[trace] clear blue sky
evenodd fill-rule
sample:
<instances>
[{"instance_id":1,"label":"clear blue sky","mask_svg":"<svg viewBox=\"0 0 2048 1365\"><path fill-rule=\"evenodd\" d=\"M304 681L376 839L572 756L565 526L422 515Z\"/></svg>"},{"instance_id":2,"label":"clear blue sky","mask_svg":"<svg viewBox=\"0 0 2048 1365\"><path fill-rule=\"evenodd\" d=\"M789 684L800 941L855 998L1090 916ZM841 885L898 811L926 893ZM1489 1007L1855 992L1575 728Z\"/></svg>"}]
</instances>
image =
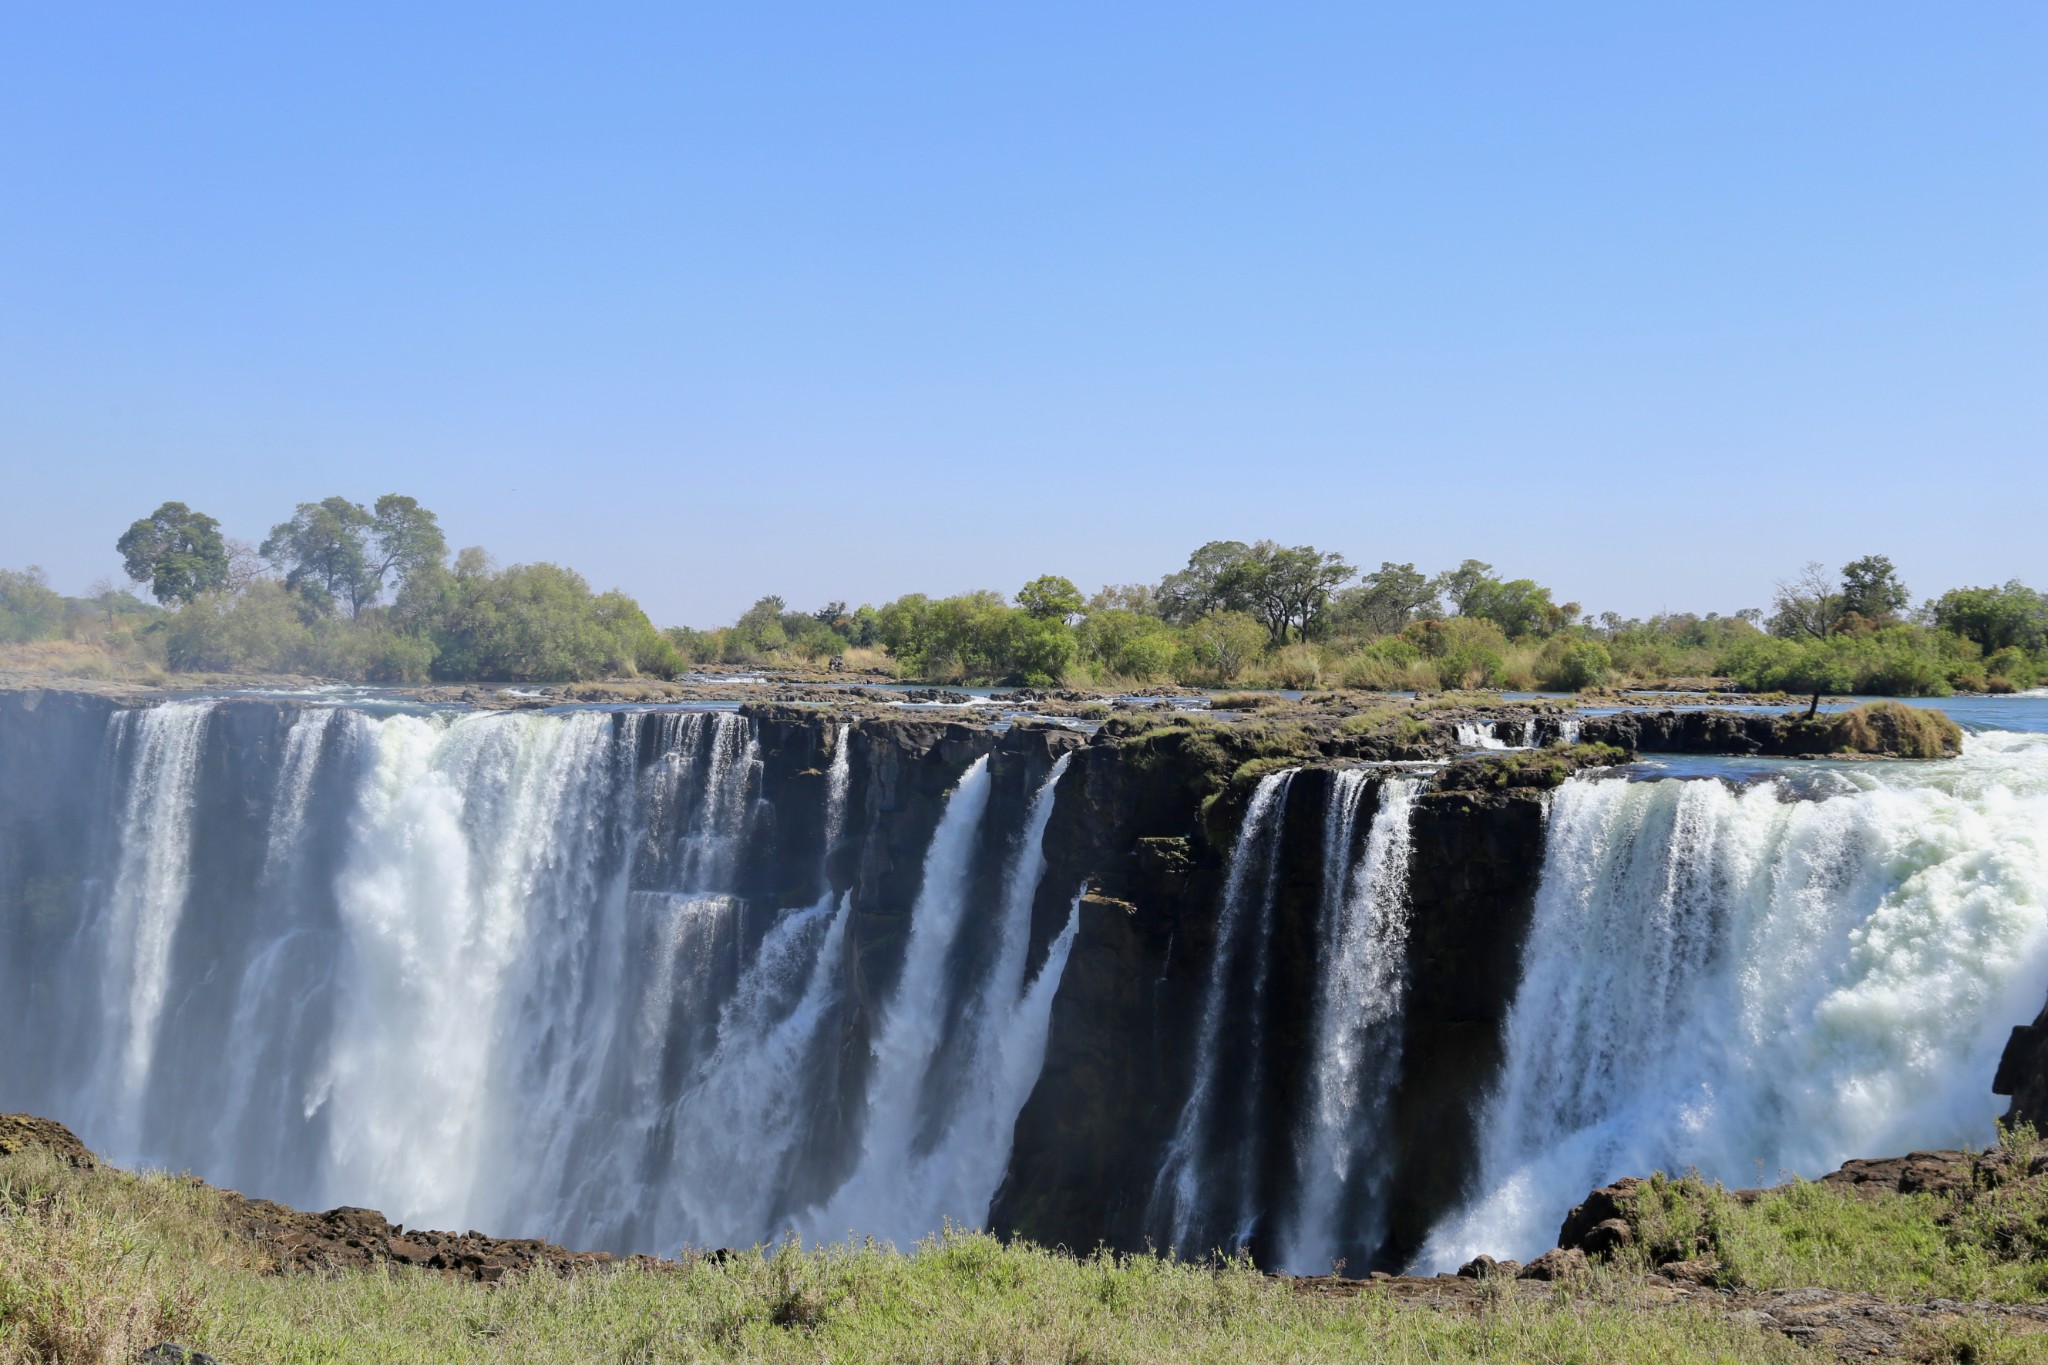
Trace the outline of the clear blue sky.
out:
<instances>
[{"instance_id":1,"label":"clear blue sky","mask_svg":"<svg viewBox=\"0 0 2048 1365\"><path fill-rule=\"evenodd\" d=\"M718 623L770 590L798 605L1016 585L1049 570L1082 584L1157 578L1205 539L1269 537L1439 569L1474 555L1600 610L1739 609L1805 561L1888 552L1916 592L2019 576L2048 583L2048 7L2038 3L1470 5L97 4L0 0L0 566L39 562L69 592L116 568L114 536L164 498L187 500L253 541L301 500L410 491L503 562L551 558L638 595L659 623Z\"/></svg>"}]
</instances>

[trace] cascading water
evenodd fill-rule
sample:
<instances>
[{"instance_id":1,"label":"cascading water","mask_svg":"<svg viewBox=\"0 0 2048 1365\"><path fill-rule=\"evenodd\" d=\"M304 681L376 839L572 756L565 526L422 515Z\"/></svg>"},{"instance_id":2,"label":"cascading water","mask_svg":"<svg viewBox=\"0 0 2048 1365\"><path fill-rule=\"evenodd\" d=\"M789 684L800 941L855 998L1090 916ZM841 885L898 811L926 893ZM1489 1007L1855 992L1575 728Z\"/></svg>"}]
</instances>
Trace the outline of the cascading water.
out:
<instances>
[{"instance_id":1,"label":"cascading water","mask_svg":"<svg viewBox=\"0 0 2048 1365\"><path fill-rule=\"evenodd\" d=\"M1410 859L1409 834L1447 825L1426 778L1364 768L1333 772L1318 829L1289 828L1289 772L1256 783L1216 891L1202 839L1163 838L1126 865L1127 844L1048 848L1048 833L1107 818L1149 779L1099 747L1012 732L1002 739L697 711L426 713L228 699L133 709L0 699L0 1105L64 1117L115 1162L161 1164L306 1207L372 1204L398 1218L631 1251L867 1232L901 1240L1003 1210L1064 1240L1100 1235L1200 1252L1248 1244L1292 1269L1358 1268L1417 1243L1433 1210L1391 1186L1395 1166L1445 1190L1461 1179L1409 1136L1406 1105L1465 1100L1415 1076L1445 1002L1436 962L1407 952L1409 882L1436 938L1471 898L1441 883L1442 848ZM1973 734L1960 761L1886 764L1682 761L1724 780L1575 779L1554 793L1546 827L1526 802L1462 804L1460 841L1546 840L1540 870L1490 869L1489 904L1540 881L1497 1086L1483 1101L1475 1202L1439 1222L1424 1261L1542 1250L1568 1204L1611 1176L1692 1165L1732 1183L1824 1170L1844 1157L1990 1137L1989 1080L2008 1027L2033 1017L2048 973L2048 736ZM1085 1114L1088 1152L1047 1151L1092 1104L1097 1062L1122 1067L1129 1087ZM1045 882L1049 865L1108 882L1087 908ZM1177 905L1143 863L1157 848L1170 872L1204 899ZM1148 1089L1183 1045L1194 1055L1184 1092ZM1121 1181L1048 1215L1065 1179ZM1074 826L1052 820L1062 786L1087 811ZM1540 722L1535 738L1577 736L1569 717ZM2040 702L1998 699L1995 723ZM1474 722L1468 745L1508 747Z\"/></svg>"},{"instance_id":2,"label":"cascading water","mask_svg":"<svg viewBox=\"0 0 2048 1365\"><path fill-rule=\"evenodd\" d=\"M102 1058L95 1071L106 1085L87 1112L101 1111L109 1131L131 1147L139 1140L139 1119L168 991L173 940L188 899L194 786L205 727L212 708L208 702L182 702L117 716L111 742L125 755L130 771L120 817L119 859L97 931L106 953L101 981L107 1005L123 1025L104 1034Z\"/></svg>"},{"instance_id":3,"label":"cascading water","mask_svg":"<svg viewBox=\"0 0 2048 1365\"><path fill-rule=\"evenodd\" d=\"M1350 859L1357 814L1372 775L1367 769L1337 772L1326 822L1320 964L1308 1111L1297 1136L1295 1154L1299 1205L1284 1244L1283 1264L1301 1273L1322 1273L1335 1258L1362 1266L1381 1241L1380 1209L1387 1098L1398 1080L1407 924L1411 813L1420 778L1384 776L1364 849L1355 863Z\"/></svg>"},{"instance_id":4,"label":"cascading water","mask_svg":"<svg viewBox=\"0 0 2048 1365\"><path fill-rule=\"evenodd\" d=\"M1046 865L1042 839L1069 756L1058 757L1035 795L1004 875L995 960L957 1012L970 1032L964 1057L943 1075L937 1070L950 1009L944 978L967 912L974 849L991 791L986 758L976 760L953 791L927 856L902 973L877 1032L859 1161L840 1189L806 1220L813 1236L830 1239L853 1229L907 1243L947 1221L978 1227L984 1220L1007 1160L1011 1132L1043 1056L1051 993L1037 991L1043 981L1056 987L1072 937L1073 916L1032 984L1025 978L1031 909Z\"/></svg>"},{"instance_id":5,"label":"cascading water","mask_svg":"<svg viewBox=\"0 0 2048 1365\"><path fill-rule=\"evenodd\" d=\"M822 1030L838 1002L848 897L825 886L816 904L785 917L771 929L720 1017L715 1047L698 1081L672 1107L673 1153L668 1169L638 1192L638 1201L662 1208L659 1240L699 1243L733 1238L734 1229L748 1230L739 1240L766 1240L792 1212L799 1144L808 1130L806 1107L816 1099L806 1081L815 1071ZM820 863L828 861L844 832L850 782L851 726L835 727Z\"/></svg>"},{"instance_id":6,"label":"cascading water","mask_svg":"<svg viewBox=\"0 0 2048 1365\"><path fill-rule=\"evenodd\" d=\"M1455 731L1456 742L1463 747L1496 750L1507 749L1508 745L1496 736L1494 722L1456 722Z\"/></svg>"},{"instance_id":7,"label":"cascading water","mask_svg":"<svg viewBox=\"0 0 2048 1365\"><path fill-rule=\"evenodd\" d=\"M1262 1047L1256 1035L1266 990L1271 911L1279 873L1278 845L1293 768L1261 776L1246 807L1228 869L1197 1037L1192 1085L1155 1180L1148 1223L1169 1229L1170 1245L1192 1255L1218 1248L1233 1251L1244 1243L1259 1212L1256 1172L1260 1147L1248 1129L1245 1112L1259 1102ZM1226 1015L1248 1022L1240 1037L1226 1038Z\"/></svg>"},{"instance_id":8,"label":"cascading water","mask_svg":"<svg viewBox=\"0 0 2048 1365\"><path fill-rule=\"evenodd\" d=\"M1446 1268L1477 1252L1527 1256L1550 1245L1562 1215L1588 1188L1620 1175L1692 1168L1736 1186L1825 1171L1848 1157L1988 1140L1998 1104L1987 1088L2010 1025L2035 1011L2048 966L2048 737L1995 733L1970 737L1963 758L1946 763L1840 766L1740 787L1717 780L1639 782L1578 777L1556 792L1533 928L1506 1037L1505 1073L1479 1124L1486 1140L1478 1199L1433 1234L1422 1262Z\"/></svg>"}]
</instances>

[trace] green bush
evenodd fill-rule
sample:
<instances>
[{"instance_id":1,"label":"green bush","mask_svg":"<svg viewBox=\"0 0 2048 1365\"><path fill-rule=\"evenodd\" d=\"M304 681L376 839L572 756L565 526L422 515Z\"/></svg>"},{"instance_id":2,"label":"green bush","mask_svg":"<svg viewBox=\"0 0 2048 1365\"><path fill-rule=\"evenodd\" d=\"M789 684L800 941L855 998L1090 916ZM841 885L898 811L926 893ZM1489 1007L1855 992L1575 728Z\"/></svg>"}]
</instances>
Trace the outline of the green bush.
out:
<instances>
[{"instance_id":1,"label":"green bush","mask_svg":"<svg viewBox=\"0 0 2048 1365\"><path fill-rule=\"evenodd\" d=\"M1599 641L1588 638L1560 638L1549 641L1539 658L1536 671L1539 680L1548 689L1575 692L1586 688L1601 686L1607 682L1613 665L1611 654Z\"/></svg>"}]
</instances>

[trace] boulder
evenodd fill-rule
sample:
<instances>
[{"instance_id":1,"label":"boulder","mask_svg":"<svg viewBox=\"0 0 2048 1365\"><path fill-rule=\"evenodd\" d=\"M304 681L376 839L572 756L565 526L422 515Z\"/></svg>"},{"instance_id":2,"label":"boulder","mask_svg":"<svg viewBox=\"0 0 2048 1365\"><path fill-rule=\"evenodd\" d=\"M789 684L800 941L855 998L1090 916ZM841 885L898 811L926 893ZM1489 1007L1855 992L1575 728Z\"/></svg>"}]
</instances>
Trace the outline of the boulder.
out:
<instances>
[{"instance_id":1,"label":"boulder","mask_svg":"<svg viewBox=\"0 0 2048 1365\"><path fill-rule=\"evenodd\" d=\"M1611 1259L1615 1252L1632 1244L1635 1239L1632 1226L1623 1218L1610 1218L1595 1225L1579 1242L1578 1248L1592 1260L1601 1261Z\"/></svg>"},{"instance_id":2,"label":"boulder","mask_svg":"<svg viewBox=\"0 0 2048 1365\"><path fill-rule=\"evenodd\" d=\"M1560 1248L1579 1248L1596 1227L1620 1220L1626 1227L1626 1214L1633 1202L1636 1189L1643 1182L1633 1177L1626 1177L1608 1186L1597 1188L1569 1212L1561 1226L1557 1243Z\"/></svg>"},{"instance_id":3,"label":"boulder","mask_svg":"<svg viewBox=\"0 0 2048 1365\"><path fill-rule=\"evenodd\" d=\"M1589 1263L1585 1254L1575 1248L1556 1248L1542 1255L1521 1268L1517 1279L1551 1282L1582 1278L1589 1273Z\"/></svg>"}]
</instances>

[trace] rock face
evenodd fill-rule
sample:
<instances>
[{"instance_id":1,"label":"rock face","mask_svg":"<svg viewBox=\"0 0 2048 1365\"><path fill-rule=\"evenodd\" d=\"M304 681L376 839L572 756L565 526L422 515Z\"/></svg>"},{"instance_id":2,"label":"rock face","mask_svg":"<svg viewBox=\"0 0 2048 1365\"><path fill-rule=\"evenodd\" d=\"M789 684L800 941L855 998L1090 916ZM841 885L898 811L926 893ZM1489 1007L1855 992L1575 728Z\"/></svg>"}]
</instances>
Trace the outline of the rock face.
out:
<instances>
[{"instance_id":1,"label":"rock face","mask_svg":"<svg viewBox=\"0 0 2048 1365\"><path fill-rule=\"evenodd\" d=\"M2048 1005L2032 1023L2014 1027L2002 1055L1992 1086L1992 1093L2012 1097L2005 1119L2010 1126L2029 1122L2039 1129L2048 1129Z\"/></svg>"}]
</instances>

